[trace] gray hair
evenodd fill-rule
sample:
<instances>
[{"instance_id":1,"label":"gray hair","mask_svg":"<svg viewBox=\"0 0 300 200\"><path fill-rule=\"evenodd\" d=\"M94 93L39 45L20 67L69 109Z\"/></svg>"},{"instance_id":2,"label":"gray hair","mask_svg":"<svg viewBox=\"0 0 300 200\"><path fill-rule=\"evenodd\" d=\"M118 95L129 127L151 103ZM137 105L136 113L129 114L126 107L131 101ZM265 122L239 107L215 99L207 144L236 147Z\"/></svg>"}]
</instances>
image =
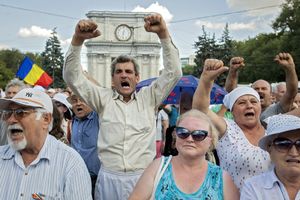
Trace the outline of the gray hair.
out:
<instances>
[{"instance_id":1,"label":"gray hair","mask_svg":"<svg viewBox=\"0 0 300 200\"><path fill-rule=\"evenodd\" d=\"M50 113L48 111L43 108L38 108L34 109L36 110L36 120L39 120L44 113ZM48 132L50 132L52 130L53 126L53 116L51 120L51 121L48 127ZM52 115L51 112L50 114Z\"/></svg>"},{"instance_id":2,"label":"gray hair","mask_svg":"<svg viewBox=\"0 0 300 200\"><path fill-rule=\"evenodd\" d=\"M206 114L196 109L192 109L190 110L179 116L179 117L176 124L178 127L178 125L181 121L187 117L193 117L204 120L205 121L209 124L209 131L211 134L212 141L212 145L210 146L210 150L213 150L216 146L218 141L218 137L219 133L210 119Z\"/></svg>"},{"instance_id":3,"label":"gray hair","mask_svg":"<svg viewBox=\"0 0 300 200\"><path fill-rule=\"evenodd\" d=\"M18 86L21 91L22 89L26 88L26 86L24 82L23 81L16 78L15 78L11 80L10 81L6 86L5 89L5 91L9 90L7 89L14 86Z\"/></svg>"},{"instance_id":4,"label":"gray hair","mask_svg":"<svg viewBox=\"0 0 300 200\"><path fill-rule=\"evenodd\" d=\"M116 65L119 63L125 63L129 62L133 63L135 72L135 75L139 75L140 73L140 68L135 58L132 57L128 55L121 55L119 56L112 61L111 66L111 76L113 76L115 71Z\"/></svg>"}]
</instances>

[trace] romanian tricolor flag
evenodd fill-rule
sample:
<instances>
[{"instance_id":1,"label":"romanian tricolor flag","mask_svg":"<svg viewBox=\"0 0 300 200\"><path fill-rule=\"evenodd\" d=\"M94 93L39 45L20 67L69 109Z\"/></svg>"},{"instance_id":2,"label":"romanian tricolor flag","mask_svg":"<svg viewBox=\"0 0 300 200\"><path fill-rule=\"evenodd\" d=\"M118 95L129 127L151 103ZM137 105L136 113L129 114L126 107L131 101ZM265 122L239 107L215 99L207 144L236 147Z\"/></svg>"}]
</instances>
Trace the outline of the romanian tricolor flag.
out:
<instances>
[{"instance_id":1,"label":"romanian tricolor flag","mask_svg":"<svg viewBox=\"0 0 300 200\"><path fill-rule=\"evenodd\" d=\"M26 56L22 62L16 74L16 77L18 77L23 80L27 83L31 85L38 85L42 86L46 88L51 84L53 80L52 79L44 70L34 63L33 62L30 58Z\"/></svg>"}]
</instances>

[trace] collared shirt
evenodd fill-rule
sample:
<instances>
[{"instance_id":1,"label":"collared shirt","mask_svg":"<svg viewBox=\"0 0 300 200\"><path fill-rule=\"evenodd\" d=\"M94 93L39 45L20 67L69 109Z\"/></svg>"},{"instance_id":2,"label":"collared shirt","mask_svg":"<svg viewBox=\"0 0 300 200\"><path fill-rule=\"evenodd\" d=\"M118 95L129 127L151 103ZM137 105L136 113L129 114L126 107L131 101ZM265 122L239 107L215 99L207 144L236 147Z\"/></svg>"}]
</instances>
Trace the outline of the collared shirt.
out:
<instances>
[{"instance_id":1,"label":"collared shirt","mask_svg":"<svg viewBox=\"0 0 300 200\"><path fill-rule=\"evenodd\" d=\"M100 168L100 161L98 157L97 147L97 143L99 128L99 120L98 115L95 111L91 111L84 119L80 119L76 117L73 118L72 122L72 126L71 145L81 156L85 162L89 171L90 175L98 175L98 172Z\"/></svg>"},{"instance_id":2,"label":"collared shirt","mask_svg":"<svg viewBox=\"0 0 300 200\"><path fill-rule=\"evenodd\" d=\"M163 52L164 68L162 75L154 81L151 86L142 88L138 93L133 93L129 102L123 101L123 97L115 91L110 88L105 88L97 86L86 78L83 74L80 63L80 53L81 47L71 46L65 57L66 59L63 73L64 79L74 92L87 102L99 115L101 119L100 133L98 136L98 149L103 166L115 171L134 171L146 168L155 156L155 108L167 97L182 75L179 58L178 51L169 38L161 40Z\"/></svg>"},{"instance_id":3,"label":"collared shirt","mask_svg":"<svg viewBox=\"0 0 300 200\"><path fill-rule=\"evenodd\" d=\"M245 181L245 183L242 188L241 193L241 200L290 200L287 192L284 186L280 180L278 178L275 173L274 169L260 175L252 177ZM295 200L300 200L300 191L298 191Z\"/></svg>"},{"instance_id":4,"label":"collared shirt","mask_svg":"<svg viewBox=\"0 0 300 200\"><path fill-rule=\"evenodd\" d=\"M75 150L59 141L49 134L37 158L29 165L26 168L20 153L12 148L8 145L2 146L0 148L0 199L14 199L23 200L34 199L32 195L39 195L43 197L43 199L71 199L73 200L92 199L91 192L91 183L89 174L83 160Z\"/></svg>"}]
</instances>

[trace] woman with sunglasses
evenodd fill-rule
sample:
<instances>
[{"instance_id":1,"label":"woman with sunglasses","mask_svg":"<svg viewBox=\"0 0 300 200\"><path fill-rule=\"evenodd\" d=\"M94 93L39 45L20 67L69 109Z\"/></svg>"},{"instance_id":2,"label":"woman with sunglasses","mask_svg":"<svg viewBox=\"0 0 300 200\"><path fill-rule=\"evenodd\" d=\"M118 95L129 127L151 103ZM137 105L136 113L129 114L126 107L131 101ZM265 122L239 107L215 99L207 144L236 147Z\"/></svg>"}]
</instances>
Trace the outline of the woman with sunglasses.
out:
<instances>
[{"instance_id":1,"label":"woman with sunglasses","mask_svg":"<svg viewBox=\"0 0 300 200\"><path fill-rule=\"evenodd\" d=\"M245 181L245 183L241 191L241 199L245 200L299 200L300 198L300 118L292 115L276 115L270 118L267 128L267 135L260 139L259 143L259 147L268 152L274 165L273 169L260 175L251 178Z\"/></svg>"},{"instance_id":2,"label":"woman with sunglasses","mask_svg":"<svg viewBox=\"0 0 300 200\"><path fill-rule=\"evenodd\" d=\"M207 116L198 110L193 109L180 116L177 122L175 130L176 134L176 147L179 155L173 157L167 165L167 162L161 160L170 160L162 158L154 160L142 175L129 199L132 200L155 199L157 200L162 199L215 199L217 200L224 199L232 200L239 199L239 194L237 189L228 173L224 171L218 166L211 163L205 159L205 154L216 145L217 137L216 130ZM161 178L157 179L157 175L161 175ZM161 169L165 169L163 173L161 173ZM161 162L163 162L161 168L160 166Z\"/></svg>"}]
</instances>

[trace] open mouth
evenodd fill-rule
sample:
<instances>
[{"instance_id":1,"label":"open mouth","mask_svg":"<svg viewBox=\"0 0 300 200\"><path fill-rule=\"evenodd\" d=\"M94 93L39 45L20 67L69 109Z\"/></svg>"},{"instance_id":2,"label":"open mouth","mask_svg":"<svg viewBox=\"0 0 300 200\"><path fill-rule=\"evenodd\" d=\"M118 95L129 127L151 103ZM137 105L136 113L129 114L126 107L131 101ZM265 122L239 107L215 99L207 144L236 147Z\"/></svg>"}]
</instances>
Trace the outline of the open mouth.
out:
<instances>
[{"instance_id":1,"label":"open mouth","mask_svg":"<svg viewBox=\"0 0 300 200\"><path fill-rule=\"evenodd\" d=\"M244 116L249 117L254 117L255 113L254 115L254 112L246 112Z\"/></svg>"},{"instance_id":2,"label":"open mouth","mask_svg":"<svg viewBox=\"0 0 300 200\"><path fill-rule=\"evenodd\" d=\"M264 99L264 95L263 97L261 94L259 95L260 99Z\"/></svg>"},{"instance_id":3,"label":"open mouth","mask_svg":"<svg viewBox=\"0 0 300 200\"><path fill-rule=\"evenodd\" d=\"M23 130L19 128L13 128L9 129L10 134L13 135L19 135L23 133Z\"/></svg>"},{"instance_id":4,"label":"open mouth","mask_svg":"<svg viewBox=\"0 0 300 200\"><path fill-rule=\"evenodd\" d=\"M84 110L81 108L77 108L77 112L80 112Z\"/></svg>"},{"instance_id":5,"label":"open mouth","mask_svg":"<svg viewBox=\"0 0 300 200\"><path fill-rule=\"evenodd\" d=\"M130 85L127 81L123 81L122 83L121 81L121 86L124 88L129 88L130 86Z\"/></svg>"},{"instance_id":6,"label":"open mouth","mask_svg":"<svg viewBox=\"0 0 300 200\"><path fill-rule=\"evenodd\" d=\"M300 161L300 160L296 159L289 159L287 160L286 161L286 162L291 163L298 163L299 165Z\"/></svg>"}]
</instances>

